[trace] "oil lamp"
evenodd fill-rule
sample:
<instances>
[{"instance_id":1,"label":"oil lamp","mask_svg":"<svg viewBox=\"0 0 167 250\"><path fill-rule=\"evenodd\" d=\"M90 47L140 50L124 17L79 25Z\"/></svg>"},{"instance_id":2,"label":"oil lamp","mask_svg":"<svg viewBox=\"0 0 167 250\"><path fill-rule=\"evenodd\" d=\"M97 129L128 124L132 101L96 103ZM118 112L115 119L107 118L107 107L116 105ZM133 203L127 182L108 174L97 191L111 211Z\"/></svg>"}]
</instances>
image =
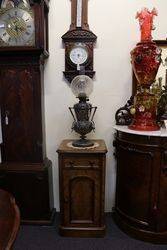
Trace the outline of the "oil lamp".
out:
<instances>
[{"instance_id":1,"label":"oil lamp","mask_svg":"<svg viewBox=\"0 0 167 250\"><path fill-rule=\"evenodd\" d=\"M71 89L73 93L79 100L79 102L75 104L74 105L73 107L69 107L69 109L71 113L74 120L72 126L72 130L80 134L80 139L75 141L71 144L75 147L89 147L94 145L94 143L86 138L86 134L90 133L91 131L95 129L94 121L93 120L97 107L93 107L91 103L87 102L89 101L89 95L92 93L93 89L93 82L91 78L85 75L79 75L75 77L71 83Z\"/></svg>"}]
</instances>

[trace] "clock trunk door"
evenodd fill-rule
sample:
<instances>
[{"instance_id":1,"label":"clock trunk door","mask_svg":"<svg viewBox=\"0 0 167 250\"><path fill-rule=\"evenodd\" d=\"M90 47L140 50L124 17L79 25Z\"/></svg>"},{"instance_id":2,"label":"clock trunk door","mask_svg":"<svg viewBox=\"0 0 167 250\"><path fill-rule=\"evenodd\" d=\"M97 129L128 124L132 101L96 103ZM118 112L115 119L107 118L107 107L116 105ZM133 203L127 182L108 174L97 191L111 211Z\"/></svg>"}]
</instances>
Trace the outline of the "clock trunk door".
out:
<instances>
[{"instance_id":1,"label":"clock trunk door","mask_svg":"<svg viewBox=\"0 0 167 250\"><path fill-rule=\"evenodd\" d=\"M38 123L39 114L35 114L36 108L36 102L39 98L34 99L36 88L33 83L38 83L37 78L35 78L34 69L26 67L18 68L10 67L7 69L1 69L1 81L0 85L1 99L1 112L2 134L2 162L40 162L42 154L41 129L41 124Z\"/></svg>"}]
</instances>

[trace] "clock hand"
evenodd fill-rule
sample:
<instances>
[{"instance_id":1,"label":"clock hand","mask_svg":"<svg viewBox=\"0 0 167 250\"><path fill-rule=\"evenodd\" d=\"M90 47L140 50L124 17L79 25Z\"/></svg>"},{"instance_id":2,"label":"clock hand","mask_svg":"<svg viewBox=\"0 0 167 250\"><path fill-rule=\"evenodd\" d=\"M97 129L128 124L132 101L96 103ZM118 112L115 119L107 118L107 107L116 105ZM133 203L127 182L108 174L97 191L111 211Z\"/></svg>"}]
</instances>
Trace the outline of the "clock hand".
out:
<instances>
[{"instance_id":1,"label":"clock hand","mask_svg":"<svg viewBox=\"0 0 167 250\"><path fill-rule=\"evenodd\" d=\"M19 26L15 25L15 30L17 33L18 35L18 27Z\"/></svg>"}]
</instances>

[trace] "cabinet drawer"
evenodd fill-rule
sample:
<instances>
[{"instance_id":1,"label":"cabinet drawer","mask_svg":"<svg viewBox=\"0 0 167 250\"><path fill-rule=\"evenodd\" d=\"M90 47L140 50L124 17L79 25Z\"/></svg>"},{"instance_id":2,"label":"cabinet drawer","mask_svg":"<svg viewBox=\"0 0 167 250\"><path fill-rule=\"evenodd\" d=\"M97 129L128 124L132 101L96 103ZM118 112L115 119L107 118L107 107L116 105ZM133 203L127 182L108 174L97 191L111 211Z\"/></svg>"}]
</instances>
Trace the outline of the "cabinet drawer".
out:
<instances>
[{"instance_id":1,"label":"cabinet drawer","mask_svg":"<svg viewBox=\"0 0 167 250\"><path fill-rule=\"evenodd\" d=\"M65 168L69 168L67 169L72 168L72 169L77 168L83 168L81 169L88 168L94 168L96 169L101 167L101 159L98 157L87 156L85 157L75 156L77 157L69 156L71 157L65 158L63 160L63 167Z\"/></svg>"}]
</instances>

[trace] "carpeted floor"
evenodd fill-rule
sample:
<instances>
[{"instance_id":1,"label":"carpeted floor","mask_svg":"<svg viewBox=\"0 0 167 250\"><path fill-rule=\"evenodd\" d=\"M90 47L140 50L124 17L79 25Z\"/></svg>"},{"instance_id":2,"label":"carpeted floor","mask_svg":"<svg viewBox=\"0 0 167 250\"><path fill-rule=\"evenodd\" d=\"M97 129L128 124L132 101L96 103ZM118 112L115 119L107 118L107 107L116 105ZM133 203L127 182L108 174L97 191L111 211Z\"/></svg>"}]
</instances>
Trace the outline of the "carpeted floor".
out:
<instances>
[{"instance_id":1,"label":"carpeted floor","mask_svg":"<svg viewBox=\"0 0 167 250\"><path fill-rule=\"evenodd\" d=\"M21 226L17 239L14 245L14 250L74 250L150 250L154 249L167 250L167 245L155 245L136 240L128 236L118 229L118 228L114 223L111 217L111 214L106 215L107 233L104 238L67 238L59 236L58 233L59 216L56 217L54 225L49 227L43 226Z\"/></svg>"}]
</instances>

